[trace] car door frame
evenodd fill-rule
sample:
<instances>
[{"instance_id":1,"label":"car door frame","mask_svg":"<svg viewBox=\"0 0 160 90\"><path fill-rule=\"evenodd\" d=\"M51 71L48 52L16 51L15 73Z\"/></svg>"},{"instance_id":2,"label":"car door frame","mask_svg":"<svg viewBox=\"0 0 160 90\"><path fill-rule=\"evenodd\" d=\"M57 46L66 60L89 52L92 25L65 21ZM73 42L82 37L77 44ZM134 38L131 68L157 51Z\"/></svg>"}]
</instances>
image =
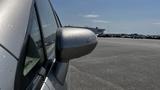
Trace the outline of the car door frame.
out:
<instances>
[{"instance_id":1,"label":"car door frame","mask_svg":"<svg viewBox=\"0 0 160 90\"><path fill-rule=\"evenodd\" d=\"M46 72L48 73L51 69L52 66L53 68L53 62L48 60L47 54L44 43L44 39L43 32L40 19L38 11L37 12L36 0L33 0L30 11L29 14L30 12L28 23L25 37L24 42L22 47L21 52L18 63L16 73L14 86L14 90L21 90L25 88L23 88L24 84L23 86L22 81L24 79L23 72L22 74L24 65L26 54L26 49L29 38L31 27L33 15L33 9L35 9L36 13L37 20L39 27L40 31L39 29L40 32L42 45L43 49L44 57L45 57L44 68L48 68L48 70ZM56 22L57 29L58 31L58 28L62 27L62 26L56 13L52 5L50 0L48 0L54 16L54 18ZM46 75L44 78L45 80Z\"/></svg>"},{"instance_id":2,"label":"car door frame","mask_svg":"<svg viewBox=\"0 0 160 90\"><path fill-rule=\"evenodd\" d=\"M45 61L43 66L41 67L47 68L45 67L50 68L47 63L47 65L46 66L47 60L48 62L47 57L44 45L44 40L42 30L42 28L40 24L40 20L39 20L35 4L35 0L33 0L29 14L29 18L26 32L23 44L20 55L17 66L16 74L15 79L14 86L14 90L23 90L24 88L24 84L22 83L24 79L23 71L24 67L25 58L27 53L27 45L29 40L29 36L31 31L32 23L33 19L32 21L33 17L33 13L32 13L34 9L35 9L37 20L39 28L39 30L41 38L42 45L44 57ZM44 77L45 79L45 76Z\"/></svg>"}]
</instances>

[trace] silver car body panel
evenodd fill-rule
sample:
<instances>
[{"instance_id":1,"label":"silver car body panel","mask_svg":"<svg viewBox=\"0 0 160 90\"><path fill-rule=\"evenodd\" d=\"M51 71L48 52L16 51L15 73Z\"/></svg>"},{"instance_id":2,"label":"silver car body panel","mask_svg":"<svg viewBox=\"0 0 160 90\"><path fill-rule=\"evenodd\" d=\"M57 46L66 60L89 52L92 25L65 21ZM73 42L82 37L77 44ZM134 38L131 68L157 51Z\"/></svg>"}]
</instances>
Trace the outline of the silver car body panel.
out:
<instances>
[{"instance_id":1,"label":"silver car body panel","mask_svg":"<svg viewBox=\"0 0 160 90\"><path fill-rule=\"evenodd\" d=\"M42 88L39 90L50 90L48 86L44 83L43 82Z\"/></svg>"},{"instance_id":2,"label":"silver car body panel","mask_svg":"<svg viewBox=\"0 0 160 90\"><path fill-rule=\"evenodd\" d=\"M55 89L52 83L47 76L44 82L45 82L45 83L49 88L49 90L55 90Z\"/></svg>"},{"instance_id":3,"label":"silver car body panel","mask_svg":"<svg viewBox=\"0 0 160 90\"><path fill-rule=\"evenodd\" d=\"M19 58L20 54L23 44L27 28L28 24L28 23L30 12L31 7L32 3L33 0L0 0L0 44L1 44L5 47L18 58Z\"/></svg>"},{"instance_id":4,"label":"silver car body panel","mask_svg":"<svg viewBox=\"0 0 160 90\"><path fill-rule=\"evenodd\" d=\"M15 75L16 71L15 73L17 66L17 60L13 57L6 51L2 48L0 46L0 90L13 90L14 89L14 85Z\"/></svg>"}]
</instances>

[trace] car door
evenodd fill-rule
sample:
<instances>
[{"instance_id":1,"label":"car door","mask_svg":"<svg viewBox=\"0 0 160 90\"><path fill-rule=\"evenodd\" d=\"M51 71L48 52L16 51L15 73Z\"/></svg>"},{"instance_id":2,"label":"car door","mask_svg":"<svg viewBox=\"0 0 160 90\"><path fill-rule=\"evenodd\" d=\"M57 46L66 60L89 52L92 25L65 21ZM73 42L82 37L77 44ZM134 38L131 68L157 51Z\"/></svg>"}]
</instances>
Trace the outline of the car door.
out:
<instances>
[{"instance_id":1,"label":"car door","mask_svg":"<svg viewBox=\"0 0 160 90\"><path fill-rule=\"evenodd\" d=\"M26 37L24 41L24 45L21 52L20 59L18 63L17 71L16 71L15 88L13 89L18 90L26 90L24 89L31 90L39 90L42 86L44 83L45 78L46 76L47 70L46 65L47 59L45 57L45 51L43 46L43 40L41 32L41 30L35 7L35 4L33 4L31 8L30 17L28 25L28 28L26 33Z\"/></svg>"}]
</instances>

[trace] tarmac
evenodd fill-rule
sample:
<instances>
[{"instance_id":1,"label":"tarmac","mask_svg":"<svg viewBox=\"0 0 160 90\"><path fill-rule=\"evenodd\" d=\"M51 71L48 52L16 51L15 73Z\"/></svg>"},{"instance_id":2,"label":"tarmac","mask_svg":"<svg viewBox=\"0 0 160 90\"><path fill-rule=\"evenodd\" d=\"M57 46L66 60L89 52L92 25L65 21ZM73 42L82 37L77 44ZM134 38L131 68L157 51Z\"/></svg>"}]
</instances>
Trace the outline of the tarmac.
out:
<instances>
[{"instance_id":1,"label":"tarmac","mask_svg":"<svg viewBox=\"0 0 160 90\"><path fill-rule=\"evenodd\" d=\"M94 51L90 54L88 55L71 61L70 64L67 81L69 90L160 90L160 40L135 39L115 38L98 38L98 44Z\"/></svg>"}]
</instances>

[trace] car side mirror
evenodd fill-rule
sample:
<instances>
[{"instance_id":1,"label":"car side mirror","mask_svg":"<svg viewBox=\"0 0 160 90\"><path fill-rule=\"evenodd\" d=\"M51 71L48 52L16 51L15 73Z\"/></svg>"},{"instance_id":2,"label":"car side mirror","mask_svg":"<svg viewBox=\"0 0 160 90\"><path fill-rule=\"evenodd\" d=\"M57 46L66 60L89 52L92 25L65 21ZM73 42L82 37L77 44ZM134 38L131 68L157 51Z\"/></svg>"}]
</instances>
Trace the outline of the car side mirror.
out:
<instances>
[{"instance_id":1,"label":"car side mirror","mask_svg":"<svg viewBox=\"0 0 160 90\"><path fill-rule=\"evenodd\" d=\"M96 47L97 43L97 38L95 34L91 31L87 29L77 28L61 28L61 29L57 31L56 36L56 61L53 69L52 69L54 73L55 77L59 82L59 83L63 85L64 84L68 69L69 61L69 60L83 56L88 54Z\"/></svg>"},{"instance_id":2,"label":"car side mirror","mask_svg":"<svg viewBox=\"0 0 160 90\"><path fill-rule=\"evenodd\" d=\"M95 34L91 31L87 29L77 28L63 28L57 31L56 44L56 59L60 60L62 62L67 62L72 59L80 57L90 53L95 47L97 43L97 38Z\"/></svg>"}]
</instances>

